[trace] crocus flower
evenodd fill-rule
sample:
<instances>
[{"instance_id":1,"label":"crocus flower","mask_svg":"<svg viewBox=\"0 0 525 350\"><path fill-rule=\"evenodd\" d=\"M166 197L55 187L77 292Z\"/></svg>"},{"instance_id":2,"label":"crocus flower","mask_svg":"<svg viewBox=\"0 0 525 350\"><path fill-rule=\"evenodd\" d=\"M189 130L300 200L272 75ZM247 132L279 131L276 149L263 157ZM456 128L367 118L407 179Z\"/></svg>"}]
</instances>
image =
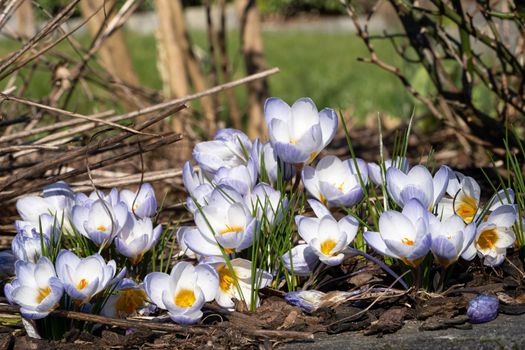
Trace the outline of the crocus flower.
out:
<instances>
[{"instance_id":1,"label":"crocus flower","mask_svg":"<svg viewBox=\"0 0 525 350\"><path fill-rule=\"evenodd\" d=\"M495 209L488 217L485 221L481 222L477 228L474 244L469 247L469 254L476 250L479 256L484 257L484 264L490 266L496 266L502 263L506 255L506 249L514 244L516 238L514 233L512 227L516 220L516 210L513 205L502 205Z\"/></svg>"},{"instance_id":2,"label":"crocus flower","mask_svg":"<svg viewBox=\"0 0 525 350\"><path fill-rule=\"evenodd\" d=\"M256 183L258 175L255 163L252 159L249 159L246 165L239 165L232 167L222 167L218 169L213 179L214 183L219 186L228 186L236 189L237 192L243 195L247 194L252 190Z\"/></svg>"},{"instance_id":3,"label":"crocus flower","mask_svg":"<svg viewBox=\"0 0 525 350\"><path fill-rule=\"evenodd\" d=\"M87 202L83 205L74 205L72 212L72 220L75 227L79 233L90 239L97 245L101 245L109 243L119 234L130 229L133 223L132 218L124 201L114 205L109 202L99 199L93 202Z\"/></svg>"},{"instance_id":4,"label":"crocus flower","mask_svg":"<svg viewBox=\"0 0 525 350\"><path fill-rule=\"evenodd\" d=\"M454 215L460 216L466 223L470 223L474 221L480 210L480 196L481 192L479 184L471 177L465 176L458 172L452 172L451 170L450 175L449 183L446 191L450 198L445 197L440 202L437 210L438 216L445 218Z\"/></svg>"},{"instance_id":5,"label":"crocus flower","mask_svg":"<svg viewBox=\"0 0 525 350\"><path fill-rule=\"evenodd\" d=\"M192 231L197 231L194 233L200 236L200 235L197 228L195 227L185 226L181 226L177 229L176 236L177 242L180 249L178 256L182 256L184 255L191 259L195 259L197 258L197 254L188 247L185 241L185 236L187 232ZM220 254L220 249L216 248L219 250L218 254Z\"/></svg>"},{"instance_id":6,"label":"crocus flower","mask_svg":"<svg viewBox=\"0 0 525 350\"><path fill-rule=\"evenodd\" d=\"M193 148L193 157L203 171L213 176L221 167L230 168L240 165L246 165L251 150L252 144L246 134L239 130L233 129L220 129L217 133L213 141L200 142Z\"/></svg>"},{"instance_id":7,"label":"crocus flower","mask_svg":"<svg viewBox=\"0 0 525 350\"><path fill-rule=\"evenodd\" d=\"M424 166L420 165L416 165L406 174L398 168L391 167L386 171L387 189L389 194L396 204L403 208L411 199L416 199L428 209L432 210L437 203L441 200L447 188L449 179L449 168L445 166L440 167L433 177L428 169Z\"/></svg>"},{"instance_id":8,"label":"crocus flower","mask_svg":"<svg viewBox=\"0 0 525 350\"><path fill-rule=\"evenodd\" d=\"M312 273L313 270L319 260L318 256L311 246L307 244L299 244L286 253L282 256L282 260L283 264L288 271L296 275L301 276L307 276Z\"/></svg>"},{"instance_id":9,"label":"crocus flower","mask_svg":"<svg viewBox=\"0 0 525 350\"><path fill-rule=\"evenodd\" d=\"M350 215L342 218L339 222L330 215L326 215L321 218L301 217L303 216L296 217L298 232L301 237L312 249L314 253L318 256L320 261L331 266L339 265L345 257L344 252L345 248L350 244L356 235L359 225L356 219Z\"/></svg>"},{"instance_id":10,"label":"crocus flower","mask_svg":"<svg viewBox=\"0 0 525 350\"><path fill-rule=\"evenodd\" d=\"M130 279L124 278L117 285L112 295L109 296L101 311L101 315L113 318L125 318L133 315L141 309L145 307L147 296L142 286Z\"/></svg>"},{"instance_id":11,"label":"crocus flower","mask_svg":"<svg viewBox=\"0 0 525 350\"><path fill-rule=\"evenodd\" d=\"M499 305L499 301L496 296L486 295L482 294L469 301L467 312L467 315L470 323L482 323L489 322L493 320L497 317L498 313Z\"/></svg>"},{"instance_id":12,"label":"crocus flower","mask_svg":"<svg viewBox=\"0 0 525 350\"><path fill-rule=\"evenodd\" d=\"M215 297L218 289L219 281L217 273L211 266L204 264L194 266L187 262L179 262L174 266L170 275L164 273L156 272L149 273L145 278L144 283L144 288L151 301L160 308L167 310L170 317L173 321L182 324L192 324L197 322L201 319L203 314L201 309L205 302L212 301Z\"/></svg>"},{"instance_id":13,"label":"crocus flower","mask_svg":"<svg viewBox=\"0 0 525 350\"><path fill-rule=\"evenodd\" d=\"M252 245L254 236L258 227L258 223L256 218L252 216L242 197L233 190L222 187L217 187L210 197L210 203L199 210L195 213L195 223L200 233L204 239L212 244L217 243L228 251L240 251ZM198 246L191 239L194 235L186 237L186 242L191 249L200 254Z\"/></svg>"},{"instance_id":14,"label":"crocus flower","mask_svg":"<svg viewBox=\"0 0 525 350\"><path fill-rule=\"evenodd\" d=\"M272 97L267 100L264 107L264 113L269 132L270 141L278 157L285 162L292 164L297 164L310 163L331 141L335 135L338 124L338 119L337 115L333 109L326 108L318 112L316 105L310 98L301 98L294 103L291 107L281 99Z\"/></svg>"},{"instance_id":15,"label":"crocus flower","mask_svg":"<svg viewBox=\"0 0 525 350\"><path fill-rule=\"evenodd\" d=\"M280 176L283 181L289 181L295 174L295 169L292 164L286 163L279 159L278 159L277 155L270 142L264 143L264 144L257 139L254 143L252 149L250 156L250 158L254 160L257 167L257 171L259 174L263 174L262 166L268 176L269 180L272 184L276 183L279 179Z\"/></svg>"},{"instance_id":16,"label":"crocus flower","mask_svg":"<svg viewBox=\"0 0 525 350\"><path fill-rule=\"evenodd\" d=\"M137 192L133 192L129 190L125 189L120 192L120 200L124 202L132 213L142 219L149 217L153 217L156 213L158 205L153 187L148 183L142 184Z\"/></svg>"},{"instance_id":17,"label":"crocus flower","mask_svg":"<svg viewBox=\"0 0 525 350\"><path fill-rule=\"evenodd\" d=\"M129 258L132 264L135 265L141 261L145 253L149 251L157 242L162 232L162 226L160 224L153 228L152 220L148 217L141 219L132 218L133 223L130 230L122 230L116 238L114 242L116 250L121 254Z\"/></svg>"},{"instance_id":18,"label":"crocus flower","mask_svg":"<svg viewBox=\"0 0 525 350\"><path fill-rule=\"evenodd\" d=\"M394 166L399 169L404 173L408 173L409 166L408 161L406 157L396 157L394 160L388 159L384 161L384 165L385 173L390 167ZM377 186L383 185L383 177L381 173L381 167L379 164L371 162L367 164L368 170L368 174L373 183Z\"/></svg>"},{"instance_id":19,"label":"crocus flower","mask_svg":"<svg viewBox=\"0 0 525 350\"><path fill-rule=\"evenodd\" d=\"M58 255L56 261L56 270L58 277L63 284L65 292L73 299L81 304L85 304L91 300L91 298L102 291L112 283L116 270L116 265L114 259L106 263L98 253L84 258L79 258L72 251L62 250Z\"/></svg>"},{"instance_id":20,"label":"crocus flower","mask_svg":"<svg viewBox=\"0 0 525 350\"><path fill-rule=\"evenodd\" d=\"M15 264L16 278L13 282L6 284L4 290L6 297L10 303L19 305L22 316L31 319L40 319L45 317L57 307L63 293L63 287L61 281L57 279L54 267L50 260L45 257L41 257L36 264L19 260Z\"/></svg>"},{"instance_id":21,"label":"crocus flower","mask_svg":"<svg viewBox=\"0 0 525 350\"><path fill-rule=\"evenodd\" d=\"M216 263L214 264L219 276L219 287L215 299L222 308L233 309L234 305L233 299L244 300L248 307L254 303L256 307L259 305L259 299L257 293L252 290L252 277L256 288L261 289L270 284L273 276L269 273L257 268L255 276L252 276L252 262L241 258L237 258L230 261L233 271L231 270L223 259L218 258Z\"/></svg>"},{"instance_id":22,"label":"crocus flower","mask_svg":"<svg viewBox=\"0 0 525 350\"><path fill-rule=\"evenodd\" d=\"M341 207L349 207L359 202L363 197L363 190L360 179L359 174L365 186L368 181L368 172L366 164L363 160L359 159L354 160L350 159L343 161L334 156L325 156L319 162L315 168L309 166L305 166L302 173L303 183L309 194L320 201L325 205Z\"/></svg>"},{"instance_id":23,"label":"crocus flower","mask_svg":"<svg viewBox=\"0 0 525 350\"><path fill-rule=\"evenodd\" d=\"M16 220L15 224L16 234L12 242L12 250L17 260L21 260L36 263L42 254L42 246L49 248L51 244L51 240L56 238L57 235L58 225L50 214L42 214L37 224L27 221ZM54 227L56 231L52 231Z\"/></svg>"},{"instance_id":24,"label":"crocus flower","mask_svg":"<svg viewBox=\"0 0 525 350\"><path fill-rule=\"evenodd\" d=\"M363 234L365 240L374 250L383 255L402 260L406 264L416 268L421 263L429 251L431 244L431 237L429 229L429 213L426 208L416 199L412 199L407 202L401 213L393 210L386 211L381 214L379 221L379 232L368 231Z\"/></svg>"},{"instance_id":25,"label":"crocus flower","mask_svg":"<svg viewBox=\"0 0 525 350\"><path fill-rule=\"evenodd\" d=\"M26 196L17 200L16 205L17 210L23 220L38 226L40 217L43 214L48 214L57 218L58 225L62 224L66 232L70 231L71 227L70 222L70 217L71 209L74 203L74 194L68 185L65 182L61 181L45 187L43 191L43 197L37 196Z\"/></svg>"},{"instance_id":26,"label":"crocus flower","mask_svg":"<svg viewBox=\"0 0 525 350\"><path fill-rule=\"evenodd\" d=\"M431 250L437 262L445 268L456 262L460 256L467 260L472 260L475 256L466 253L474 238L476 233L476 228L475 224L470 224L466 225L461 217L454 215L448 218L440 219L429 213L430 230L432 239Z\"/></svg>"},{"instance_id":27,"label":"crocus flower","mask_svg":"<svg viewBox=\"0 0 525 350\"><path fill-rule=\"evenodd\" d=\"M288 199L286 196L282 195L280 191L276 190L266 183L259 183L249 195L245 196L245 200L248 207L255 213L258 220L262 221L263 219L267 221L269 225L273 225L275 218L279 223L283 216L283 214L288 204Z\"/></svg>"},{"instance_id":28,"label":"crocus flower","mask_svg":"<svg viewBox=\"0 0 525 350\"><path fill-rule=\"evenodd\" d=\"M213 192L213 187L208 179L204 176L202 171L194 171L193 167L188 160L183 166L182 175L184 185L188 195L186 202L187 208L191 213L195 213L198 209L199 206L204 206L207 202L208 197Z\"/></svg>"}]
</instances>

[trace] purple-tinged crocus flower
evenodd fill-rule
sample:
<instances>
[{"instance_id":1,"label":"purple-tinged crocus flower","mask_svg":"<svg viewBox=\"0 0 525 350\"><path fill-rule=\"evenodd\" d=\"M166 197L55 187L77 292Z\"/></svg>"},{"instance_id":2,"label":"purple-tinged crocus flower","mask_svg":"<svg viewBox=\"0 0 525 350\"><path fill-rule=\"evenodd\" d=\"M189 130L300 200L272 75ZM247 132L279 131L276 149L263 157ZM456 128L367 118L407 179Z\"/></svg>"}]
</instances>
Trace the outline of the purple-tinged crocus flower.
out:
<instances>
[{"instance_id":1,"label":"purple-tinged crocus flower","mask_svg":"<svg viewBox=\"0 0 525 350\"><path fill-rule=\"evenodd\" d=\"M252 245L255 234L258 228L258 222L256 218L252 216L241 195L237 193L230 188L222 187L217 187L211 195L209 204L198 210L195 214L195 222L199 232L203 236L198 238L193 235L184 236L186 243L191 250L199 254L206 255L198 245L202 243L202 238L209 243L222 246L227 252L240 251Z\"/></svg>"},{"instance_id":2,"label":"purple-tinged crocus flower","mask_svg":"<svg viewBox=\"0 0 525 350\"><path fill-rule=\"evenodd\" d=\"M354 160L350 159L343 161L334 156L325 156L319 162L315 168L309 166L305 166L302 173L303 183L309 194L326 205L340 207L349 207L354 205L362 199L364 193L361 184L361 179L366 187L368 180L368 172L366 164L363 160L359 159Z\"/></svg>"},{"instance_id":3,"label":"purple-tinged crocus flower","mask_svg":"<svg viewBox=\"0 0 525 350\"><path fill-rule=\"evenodd\" d=\"M170 275L158 272L152 272L145 277L144 284L144 288L151 301L160 308L167 310L170 317L174 322L181 324L192 324L196 323L201 319L203 314L201 309L205 302L212 301L216 296L219 285L219 280L218 275L214 268L205 264L194 266L187 262L179 262L174 266Z\"/></svg>"},{"instance_id":4,"label":"purple-tinged crocus flower","mask_svg":"<svg viewBox=\"0 0 525 350\"><path fill-rule=\"evenodd\" d=\"M369 177L376 186L379 186L383 184L383 177L381 168L380 164L370 162L367 164ZM409 166L408 161L406 157L397 157L394 159L388 159L384 161L385 172L390 168L394 166L399 169L405 174L409 171Z\"/></svg>"},{"instance_id":5,"label":"purple-tinged crocus flower","mask_svg":"<svg viewBox=\"0 0 525 350\"><path fill-rule=\"evenodd\" d=\"M58 224L50 214L42 214L37 224L30 222L17 220L15 223L16 234L12 242L12 251L17 260L21 260L36 263L42 254L42 246L46 249L50 247L52 240L56 239L58 232ZM56 231L52 231L54 227Z\"/></svg>"},{"instance_id":6,"label":"purple-tinged crocus flower","mask_svg":"<svg viewBox=\"0 0 525 350\"><path fill-rule=\"evenodd\" d=\"M162 232L162 225L157 225L154 229L151 218L147 217L143 219L132 219L133 223L130 230L124 230L119 233L115 239L114 242L116 250L121 254L129 258L132 264L135 265L142 261L144 254L150 250L157 242Z\"/></svg>"},{"instance_id":7,"label":"purple-tinged crocus flower","mask_svg":"<svg viewBox=\"0 0 525 350\"><path fill-rule=\"evenodd\" d=\"M264 114L269 132L270 141L278 157L285 162L292 164L299 164L310 163L332 140L335 135L338 124L338 119L337 115L333 109L326 108L318 112L316 105L310 98L301 98L294 103L291 107L281 99L274 97L267 99L264 108Z\"/></svg>"},{"instance_id":8,"label":"purple-tinged crocus flower","mask_svg":"<svg viewBox=\"0 0 525 350\"><path fill-rule=\"evenodd\" d=\"M307 276L311 274L316 265L319 260L318 256L310 245L306 244L299 244L286 253L282 256L282 260L283 264L288 271L296 275L301 276Z\"/></svg>"},{"instance_id":9,"label":"purple-tinged crocus flower","mask_svg":"<svg viewBox=\"0 0 525 350\"><path fill-rule=\"evenodd\" d=\"M218 169L212 181L218 186L227 186L235 189L239 194L246 195L251 192L257 181L258 176L255 161L249 158L247 164L239 165L230 168L226 167L222 167Z\"/></svg>"},{"instance_id":10,"label":"purple-tinged crocus flower","mask_svg":"<svg viewBox=\"0 0 525 350\"><path fill-rule=\"evenodd\" d=\"M406 204L401 213L396 211L390 210L382 213L379 220L379 232L368 231L363 234L364 238L369 245L380 254L401 260L406 264L413 267L417 267L423 260L429 251L432 242L429 227L429 213L426 208L416 199L411 199Z\"/></svg>"},{"instance_id":11,"label":"purple-tinged crocus flower","mask_svg":"<svg viewBox=\"0 0 525 350\"><path fill-rule=\"evenodd\" d=\"M473 241L476 233L476 228L475 224L470 224L466 225L461 217L454 215L448 218L438 219L435 215L429 214L430 231L432 239L431 250L437 262L445 268L456 262L460 256L467 260L472 260L475 256L466 252Z\"/></svg>"},{"instance_id":12,"label":"purple-tinged crocus flower","mask_svg":"<svg viewBox=\"0 0 525 350\"><path fill-rule=\"evenodd\" d=\"M132 213L138 217L142 219L149 217L153 217L156 213L158 205L152 185L148 183L142 184L137 192L133 192L125 189L120 192L120 200L124 202Z\"/></svg>"},{"instance_id":13,"label":"purple-tinged crocus flower","mask_svg":"<svg viewBox=\"0 0 525 350\"><path fill-rule=\"evenodd\" d=\"M262 175L263 171L263 168L272 184L276 183L280 178L284 181L289 181L295 174L295 169L292 164L286 163L279 159L278 159L277 155L270 142L264 143L264 144L257 139L254 143L252 149L250 156L250 158L254 160L257 167L257 172Z\"/></svg>"},{"instance_id":14,"label":"purple-tinged crocus flower","mask_svg":"<svg viewBox=\"0 0 525 350\"><path fill-rule=\"evenodd\" d=\"M428 209L431 211L444 195L448 185L450 169L446 166L440 167L433 177L428 169L424 166L420 165L416 165L406 174L398 168L391 167L386 171L387 189L389 194L396 204L403 208L411 199L416 199Z\"/></svg>"},{"instance_id":15,"label":"purple-tinged crocus flower","mask_svg":"<svg viewBox=\"0 0 525 350\"><path fill-rule=\"evenodd\" d=\"M208 198L213 191L213 187L209 180L204 176L202 170L195 171L188 160L183 166L182 176L184 185L188 195L186 202L186 205L189 211L194 214L198 210L199 206L201 207L207 204Z\"/></svg>"},{"instance_id":16,"label":"purple-tinged crocus flower","mask_svg":"<svg viewBox=\"0 0 525 350\"><path fill-rule=\"evenodd\" d=\"M56 261L56 270L58 277L63 284L65 292L73 299L79 303L84 304L89 302L91 298L102 291L111 284L115 282L116 264L114 260L110 260L107 264L99 254L95 254L85 258L80 258L70 251L62 250L58 255Z\"/></svg>"},{"instance_id":17,"label":"purple-tinged crocus flower","mask_svg":"<svg viewBox=\"0 0 525 350\"><path fill-rule=\"evenodd\" d=\"M17 200L16 205L17 210L23 221L29 222L38 227L41 215L48 214L57 218L58 225L62 225L66 232L71 230L70 219L71 209L74 203L74 193L66 183L61 181L54 184L47 186L43 189L43 197L37 196L26 196Z\"/></svg>"},{"instance_id":18,"label":"purple-tinged crocus flower","mask_svg":"<svg viewBox=\"0 0 525 350\"><path fill-rule=\"evenodd\" d=\"M246 134L239 130L233 129L220 129L217 133L213 141L199 142L194 148L192 153L194 159L203 171L212 176L222 167L228 168L232 168L239 165L246 165L252 146L252 144Z\"/></svg>"},{"instance_id":19,"label":"purple-tinged crocus flower","mask_svg":"<svg viewBox=\"0 0 525 350\"><path fill-rule=\"evenodd\" d=\"M265 183L259 183L245 198L246 205L254 212L259 221L267 221L269 225L273 225L274 222L280 222L287 207L288 203L288 198L279 191L273 188L269 185Z\"/></svg>"},{"instance_id":20,"label":"purple-tinged crocus flower","mask_svg":"<svg viewBox=\"0 0 525 350\"><path fill-rule=\"evenodd\" d=\"M22 316L31 319L40 319L45 317L58 306L63 293L63 286L60 280L56 276L54 267L50 260L46 257L41 257L36 264L19 260L15 263L16 279L6 285L4 289L6 297L10 303L19 305Z\"/></svg>"},{"instance_id":21,"label":"purple-tinged crocus flower","mask_svg":"<svg viewBox=\"0 0 525 350\"><path fill-rule=\"evenodd\" d=\"M130 229L133 223L131 215L125 203L121 202L115 205L103 200L97 200L93 202L87 202L83 205L74 205L72 212L72 222L79 233L93 241L98 246L109 244L117 235Z\"/></svg>"}]
</instances>

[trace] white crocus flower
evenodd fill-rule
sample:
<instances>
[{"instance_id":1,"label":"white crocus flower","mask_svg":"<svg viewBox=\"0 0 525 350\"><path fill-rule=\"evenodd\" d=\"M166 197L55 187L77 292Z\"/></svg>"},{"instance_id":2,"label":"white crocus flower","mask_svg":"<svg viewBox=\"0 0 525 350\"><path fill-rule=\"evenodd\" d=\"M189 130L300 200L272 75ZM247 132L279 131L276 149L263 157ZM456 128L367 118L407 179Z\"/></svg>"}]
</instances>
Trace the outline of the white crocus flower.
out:
<instances>
[{"instance_id":1,"label":"white crocus flower","mask_svg":"<svg viewBox=\"0 0 525 350\"><path fill-rule=\"evenodd\" d=\"M255 213L258 220L263 222L263 217L272 226L277 217L277 224L281 220L288 204L288 198L279 191L265 183L260 183L254 187L252 192L245 197L246 205Z\"/></svg>"},{"instance_id":2,"label":"white crocus flower","mask_svg":"<svg viewBox=\"0 0 525 350\"><path fill-rule=\"evenodd\" d=\"M369 177L376 186L379 186L383 184L383 177L382 170L380 164L370 162L367 164ZM390 167L395 167L399 169L404 173L408 173L409 166L408 161L406 157L396 157L394 160L388 159L384 161L384 165L385 173Z\"/></svg>"},{"instance_id":3,"label":"white crocus flower","mask_svg":"<svg viewBox=\"0 0 525 350\"><path fill-rule=\"evenodd\" d=\"M157 242L162 232L162 225L157 225L154 229L151 218L147 217L143 219L138 219L132 218L133 223L130 230L122 230L115 239L114 242L116 250L121 254L129 258L132 264L135 265L142 261L144 254L150 250Z\"/></svg>"},{"instance_id":4,"label":"white crocus flower","mask_svg":"<svg viewBox=\"0 0 525 350\"><path fill-rule=\"evenodd\" d=\"M192 324L197 322L201 319L203 314L201 309L205 302L212 301L216 296L219 283L217 272L211 266L204 264L194 266L187 262L179 262L174 266L170 275L158 272L152 272L145 277L144 284L144 288L151 301L160 308L167 310L170 317L173 321L182 324Z\"/></svg>"},{"instance_id":5,"label":"white crocus flower","mask_svg":"<svg viewBox=\"0 0 525 350\"><path fill-rule=\"evenodd\" d=\"M15 263L16 279L6 285L4 289L6 297L10 303L19 305L22 316L31 319L40 319L45 317L58 306L63 293L63 287L61 282L56 276L54 267L50 260L45 257L41 257L36 264L19 260Z\"/></svg>"},{"instance_id":6,"label":"white crocus flower","mask_svg":"<svg viewBox=\"0 0 525 350\"><path fill-rule=\"evenodd\" d=\"M516 210L513 205L502 205L497 208L489 215L487 219L479 224L473 244L469 248L468 253L473 254L477 251L478 255L484 258L484 264L488 266L496 266L501 264L504 260L506 256L506 250L514 244L516 238L512 227L516 220Z\"/></svg>"},{"instance_id":7,"label":"white crocus flower","mask_svg":"<svg viewBox=\"0 0 525 350\"><path fill-rule=\"evenodd\" d=\"M364 192L361 183L366 186L368 179L368 170L365 162L360 159L349 159L342 161L338 158L334 156L326 156L321 159L316 167L305 166L302 173L303 183L309 194L328 206L349 207L358 203L363 197Z\"/></svg>"},{"instance_id":8,"label":"white crocus flower","mask_svg":"<svg viewBox=\"0 0 525 350\"><path fill-rule=\"evenodd\" d=\"M101 315L113 318L125 318L133 315L146 306L147 296L141 284L140 285L128 278L124 278L119 282L114 291L108 298L101 311Z\"/></svg>"},{"instance_id":9,"label":"white crocus flower","mask_svg":"<svg viewBox=\"0 0 525 350\"><path fill-rule=\"evenodd\" d=\"M158 205L156 199L154 190L152 185L148 183L143 183L137 191L138 192L133 192L129 190L125 189L120 192L120 200L124 202L127 206L129 211L138 217L143 219L149 217L153 217L156 213Z\"/></svg>"},{"instance_id":10,"label":"white crocus flower","mask_svg":"<svg viewBox=\"0 0 525 350\"><path fill-rule=\"evenodd\" d=\"M116 270L116 265L114 260L110 260L107 264L99 254L95 254L85 258L80 258L70 251L62 250L58 255L56 261L56 269L58 277L63 284L66 292L69 296L80 304L84 304L90 301L92 297L104 290L113 280Z\"/></svg>"},{"instance_id":11,"label":"white crocus flower","mask_svg":"<svg viewBox=\"0 0 525 350\"><path fill-rule=\"evenodd\" d=\"M359 224L353 216L347 216L338 221L330 215L326 215L321 218L316 218L300 216L295 217L298 228L298 232L302 239L310 246L321 262L331 266L340 265L345 256L344 253L345 248L349 245L356 236Z\"/></svg>"},{"instance_id":12,"label":"white crocus flower","mask_svg":"<svg viewBox=\"0 0 525 350\"><path fill-rule=\"evenodd\" d=\"M430 230L432 239L431 250L437 262L445 268L456 262L461 255L465 260L470 260L474 257L466 253L468 249L475 237L476 231L476 227L474 223L466 225L461 217L454 215L448 218L440 219L431 214L429 216Z\"/></svg>"},{"instance_id":13,"label":"white crocus flower","mask_svg":"<svg viewBox=\"0 0 525 350\"><path fill-rule=\"evenodd\" d=\"M272 275L260 269L255 269L257 275L253 276L252 275L252 262L241 258L230 260L233 271L229 268L227 263L221 258L216 258L214 265L218 273L219 279L219 287L215 299L220 306L231 310L235 307L233 299L244 300L249 308L254 303L257 308L259 304L258 292L252 290L252 276L254 282L255 288L261 289L269 285L272 280Z\"/></svg>"}]
</instances>

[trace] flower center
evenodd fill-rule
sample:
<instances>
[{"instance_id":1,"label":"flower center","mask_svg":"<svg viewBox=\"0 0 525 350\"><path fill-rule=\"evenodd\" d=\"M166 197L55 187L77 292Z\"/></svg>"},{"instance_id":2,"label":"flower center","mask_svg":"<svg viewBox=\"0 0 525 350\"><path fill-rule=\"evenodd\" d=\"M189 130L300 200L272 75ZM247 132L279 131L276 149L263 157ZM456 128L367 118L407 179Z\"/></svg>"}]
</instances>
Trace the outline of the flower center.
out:
<instances>
[{"instance_id":1,"label":"flower center","mask_svg":"<svg viewBox=\"0 0 525 350\"><path fill-rule=\"evenodd\" d=\"M226 225L226 228L219 231L219 234L223 235L229 233L235 232L239 232L243 231L243 227L239 226L232 226Z\"/></svg>"},{"instance_id":2,"label":"flower center","mask_svg":"<svg viewBox=\"0 0 525 350\"><path fill-rule=\"evenodd\" d=\"M325 240L321 245L321 252L326 255L334 255L332 254L331 253L332 249L336 246L336 242L334 240L328 239L329 240Z\"/></svg>"},{"instance_id":3,"label":"flower center","mask_svg":"<svg viewBox=\"0 0 525 350\"><path fill-rule=\"evenodd\" d=\"M297 142L297 139L293 138L289 141L289 143L294 145L297 144L298 140Z\"/></svg>"},{"instance_id":4,"label":"flower center","mask_svg":"<svg viewBox=\"0 0 525 350\"><path fill-rule=\"evenodd\" d=\"M231 286L234 282L234 278L233 275L230 270L226 265L222 265L222 266L218 268L219 280L219 286L222 291L226 292L230 290Z\"/></svg>"},{"instance_id":5,"label":"flower center","mask_svg":"<svg viewBox=\"0 0 525 350\"><path fill-rule=\"evenodd\" d=\"M190 307L194 304L196 299L195 295L193 291L188 289L181 289L177 294L174 299L174 302L177 306L186 308Z\"/></svg>"},{"instance_id":6,"label":"flower center","mask_svg":"<svg viewBox=\"0 0 525 350\"><path fill-rule=\"evenodd\" d=\"M492 249L495 247L495 243L496 243L499 237L498 236L497 229L495 228L491 228L489 229L483 230L480 235L476 242L479 247L481 250Z\"/></svg>"},{"instance_id":7,"label":"flower center","mask_svg":"<svg viewBox=\"0 0 525 350\"><path fill-rule=\"evenodd\" d=\"M343 182L339 184L340 185L334 184L334 185L340 192L344 192L344 186L345 182L343 180Z\"/></svg>"},{"instance_id":8,"label":"flower center","mask_svg":"<svg viewBox=\"0 0 525 350\"><path fill-rule=\"evenodd\" d=\"M115 308L117 313L120 317L124 317L130 315L138 309L138 308L143 306L146 298L146 294L142 289L130 288L126 288L119 291L119 295L117 300L115 304Z\"/></svg>"},{"instance_id":9,"label":"flower center","mask_svg":"<svg viewBox=\"0 0 525 350\"><path fill-rule=\"evenodd\" d=\"M82 279L78 282L76 287L78 290L82 290L88 286L89 282L85 279L84 278Z\"/></svg>"},{"instance_id":10,"label":"flower center","mask_svg":"<svg viewBox=\"0 0 525 350\"><path fill-rule=\"evenodd\" d=\"M405 237L405 238L402 239L401 242L406 245L410 246L414 245L414 241L410 239Z\"/></svg>"},{"instance_id":11,"label":"flower center","mask_svg":"<svg viewBox=\"0 0 525 350\"><path fill-rule=\"evenodd\" d=\"M51 292L51 288L49 287L45 287L47 288L40 288L38 291L37 299L37 303L40 304Z\"/></svg>"},{"instance_id":12,"label":"flower center","mask_svg":"<svg viewBox=\"0 0 525 350\"><path fill-rule=\"evenodd\" d=\"M103 225L99 225L96 229L98 230L96 231L106 232L107 228L107 227Z\"/></svg>"},{"instance_id":13,"label":"flower center","mask_svg":"<svg viewBox=\"0 0 525 350\"><path fill-rule=\"evenodd\" d=\"M456 214L463 218L463 220L467 223L471 223L474 219L474 217L478 209L476 200L472 197L468 196L464 196L466 197L461 198L456 208Z\"/></svg>"}]
</instances>

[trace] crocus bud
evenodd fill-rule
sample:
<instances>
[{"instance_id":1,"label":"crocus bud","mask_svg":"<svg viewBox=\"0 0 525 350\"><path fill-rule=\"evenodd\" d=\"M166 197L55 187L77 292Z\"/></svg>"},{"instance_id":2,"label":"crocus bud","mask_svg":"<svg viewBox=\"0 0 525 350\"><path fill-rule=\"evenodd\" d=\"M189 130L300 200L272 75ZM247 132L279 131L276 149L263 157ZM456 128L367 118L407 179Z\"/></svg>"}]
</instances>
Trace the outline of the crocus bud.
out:
<instances>
[{"instance_id":1,"label":"crocus bud","mask_svg":"<svg viewBox=\"0 0 525 350\"><path fill-rule=\"evenodd\" d=\"M483 295L483 294L476 297L469 302L468 306L467 315L471 323L483 323L488 322L493 320L497 317L499 305L499 301L497 297L488 295Z\"/></svg>"}]
</instances>

